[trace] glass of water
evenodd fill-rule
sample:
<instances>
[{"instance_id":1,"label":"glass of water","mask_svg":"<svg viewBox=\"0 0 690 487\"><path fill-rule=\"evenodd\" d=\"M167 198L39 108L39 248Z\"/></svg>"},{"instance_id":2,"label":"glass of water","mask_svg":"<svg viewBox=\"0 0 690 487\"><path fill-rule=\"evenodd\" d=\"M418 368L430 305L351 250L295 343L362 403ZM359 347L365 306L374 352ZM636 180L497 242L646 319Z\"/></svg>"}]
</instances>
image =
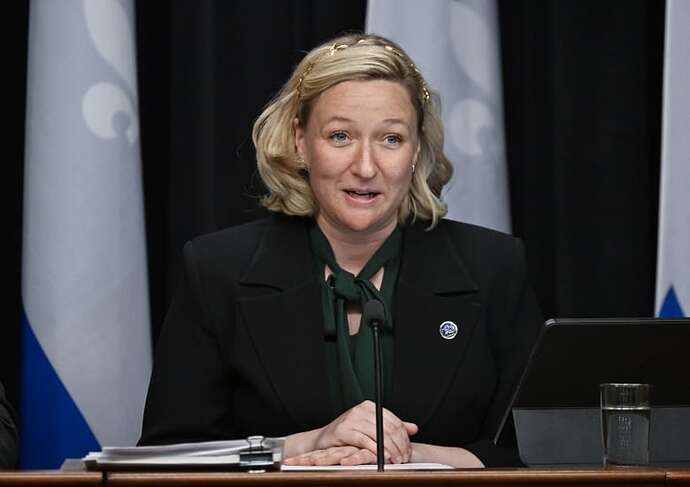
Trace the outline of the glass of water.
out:
<instances>
[{"instance_id":1,"label":"glass of water","mask_svg":"<svg viewBox=\"0 0 690 487\"><path fill-rule=\"evenodd\" d=\"M650 408L650 384L614 383L605 383L600 385L601 422L602 426L603 456L604 466L626 466L645 465L649 464Z\"/></svg>"}]
</instances>

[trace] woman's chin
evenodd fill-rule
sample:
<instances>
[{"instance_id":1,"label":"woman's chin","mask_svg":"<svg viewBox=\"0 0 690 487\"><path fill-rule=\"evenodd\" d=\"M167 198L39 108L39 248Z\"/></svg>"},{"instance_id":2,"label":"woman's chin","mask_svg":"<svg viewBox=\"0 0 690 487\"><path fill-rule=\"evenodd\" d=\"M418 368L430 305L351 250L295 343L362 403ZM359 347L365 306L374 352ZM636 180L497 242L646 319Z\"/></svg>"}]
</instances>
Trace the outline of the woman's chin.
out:
<instances>
[{"instance_id":1,"label":"woman's chin","mask_svg":"<svg viewBox=\"0 0 690 487\"><path fill-rule=\"evenodd\" d=\"M375 233L383 231L388 228L393 228L396 222L385 222L375 219L359 219L354 219L342 221L339 225L336 226L337 230L344 234L348 234L354 236L360 235L363 236L368 236Z\"/></svg>"},{"instance_id":2,"label":"woman's chin","mask_svg":"<svg viewBox=\"0 0 690 487\"><path fill-rule=\"evenodd\" d=\"M359 236L366 237L381 232L386 232L390 233L395 227L397 223L397 214L383 216L379 211L359 211L334 212L330 214L325 212L317 215L316 218L319 225L326 235L333 232L336 232L344 236Z\"/></svg>"}]
</instances>

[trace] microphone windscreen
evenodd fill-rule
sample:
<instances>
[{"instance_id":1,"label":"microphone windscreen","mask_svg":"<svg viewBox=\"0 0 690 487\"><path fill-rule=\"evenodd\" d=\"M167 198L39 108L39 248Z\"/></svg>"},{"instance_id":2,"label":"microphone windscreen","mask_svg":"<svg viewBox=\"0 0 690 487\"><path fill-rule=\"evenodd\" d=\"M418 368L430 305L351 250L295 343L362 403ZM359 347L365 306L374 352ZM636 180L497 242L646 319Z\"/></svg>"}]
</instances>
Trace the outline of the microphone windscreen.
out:
<instances>
[{"instance_id":1,"label":"microphone windscreen","mask_svg":"<svg viewBox=\"0 0 690 487\"><path fill-rule=\"evenodd\" d=\"M362 319L364 322L364 324L369 326L375 322L382 326L383 326L385 319L385 314L383 306L381 302L375 299L371 299L365 303L363 308Z\"/></svg>"}]
</instances>

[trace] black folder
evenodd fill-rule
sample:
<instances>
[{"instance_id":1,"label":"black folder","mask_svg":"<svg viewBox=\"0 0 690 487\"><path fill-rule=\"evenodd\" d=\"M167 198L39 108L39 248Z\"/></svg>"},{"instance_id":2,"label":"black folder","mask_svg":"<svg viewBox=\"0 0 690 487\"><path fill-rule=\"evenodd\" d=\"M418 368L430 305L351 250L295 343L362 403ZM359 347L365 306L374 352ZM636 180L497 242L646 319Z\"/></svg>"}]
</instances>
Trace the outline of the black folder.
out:
<instances>
[{"instance_id":1,"label":"black folder","mask_svg":"<svg viewBox=\"0 0 690 487\"><path fill-rule=\"evenodd\" d=\"M495 439L496 444L504 444L514 432L522 461L528 466L602 465L601 422L599 408L599 384L609 382L648 383L652 385L651 399L650 464L662 466L690 466L690 319L630 318L611 319L555 319L546 322L536 343Z\"/></svg>"}]
</instances>

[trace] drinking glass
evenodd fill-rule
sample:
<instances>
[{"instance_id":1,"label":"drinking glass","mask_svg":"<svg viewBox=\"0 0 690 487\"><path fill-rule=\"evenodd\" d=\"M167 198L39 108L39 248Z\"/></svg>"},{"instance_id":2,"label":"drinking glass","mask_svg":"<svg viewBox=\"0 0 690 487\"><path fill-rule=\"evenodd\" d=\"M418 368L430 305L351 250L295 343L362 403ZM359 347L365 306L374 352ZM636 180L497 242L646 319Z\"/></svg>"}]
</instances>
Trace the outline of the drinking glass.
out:
<instances>
[{"instance_id":1,"label":"drinking glass","mask_svg":"<svg viewBox=\"0 0 690 487\"><path fill-rule=\"evenodd\" d=\"M604 466L624 466L647 465L649 461L650 409L650 384L620 383L605 383L600 385L601 422L602 426L603 456Z\"/></svg>"}]
</instances>

